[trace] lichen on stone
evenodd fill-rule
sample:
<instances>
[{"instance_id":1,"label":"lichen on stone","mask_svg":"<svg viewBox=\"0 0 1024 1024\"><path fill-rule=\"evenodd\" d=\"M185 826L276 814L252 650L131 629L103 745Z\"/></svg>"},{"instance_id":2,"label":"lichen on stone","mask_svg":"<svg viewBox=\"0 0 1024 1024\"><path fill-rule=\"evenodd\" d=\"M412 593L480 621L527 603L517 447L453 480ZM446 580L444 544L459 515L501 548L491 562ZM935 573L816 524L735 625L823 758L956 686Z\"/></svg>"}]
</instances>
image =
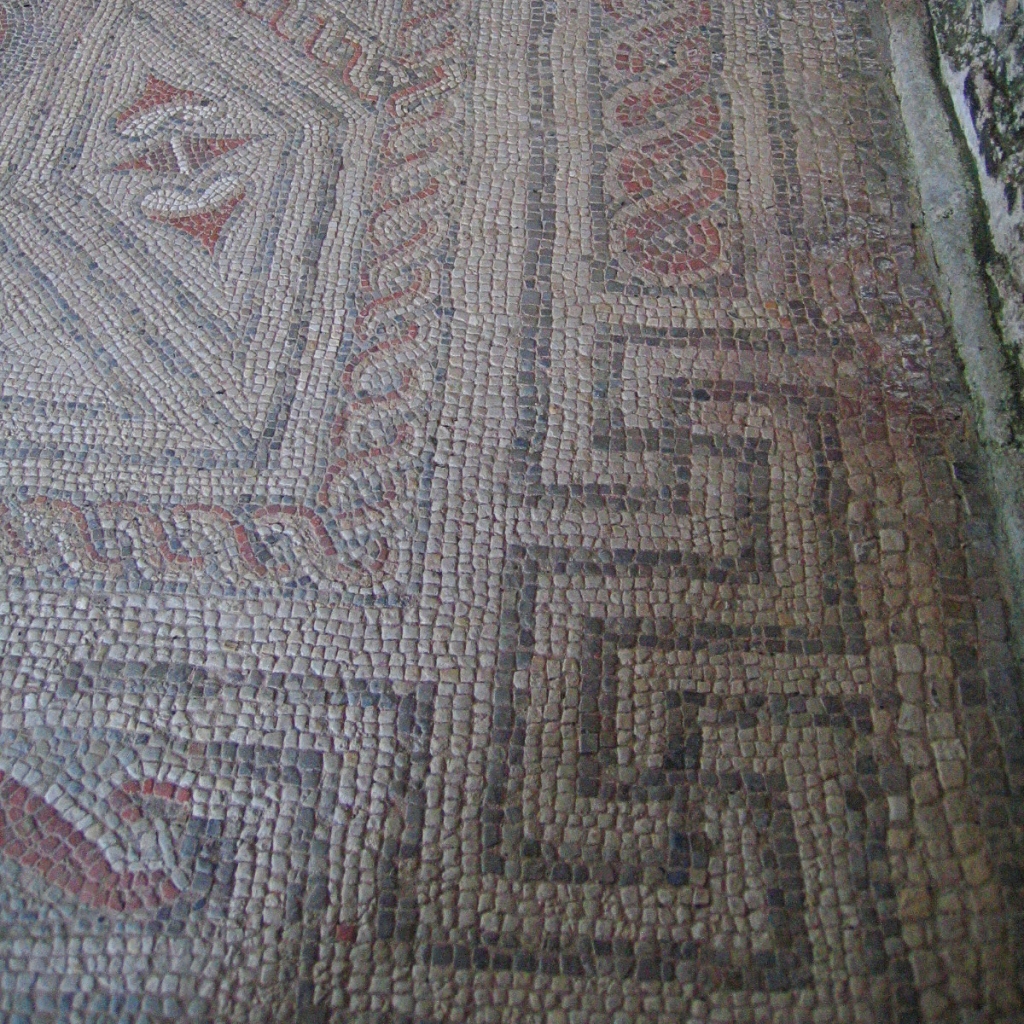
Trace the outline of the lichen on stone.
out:
<instances>
[{"instance_id":1,"label":"lichen on stone","mask_svg":"<svg viewBox=\"0 0 1024 1024\"><path fill-rule=\"evenodd\" d=\"M988 0L930 0L929 4L940 50L956 71L967 72L963 85L964 96L977 136L980 153L987 174L1000 182L1009 214L1019 211L1024 189L1024 10L1018 0Z\"/></svg>"}]
</instances>

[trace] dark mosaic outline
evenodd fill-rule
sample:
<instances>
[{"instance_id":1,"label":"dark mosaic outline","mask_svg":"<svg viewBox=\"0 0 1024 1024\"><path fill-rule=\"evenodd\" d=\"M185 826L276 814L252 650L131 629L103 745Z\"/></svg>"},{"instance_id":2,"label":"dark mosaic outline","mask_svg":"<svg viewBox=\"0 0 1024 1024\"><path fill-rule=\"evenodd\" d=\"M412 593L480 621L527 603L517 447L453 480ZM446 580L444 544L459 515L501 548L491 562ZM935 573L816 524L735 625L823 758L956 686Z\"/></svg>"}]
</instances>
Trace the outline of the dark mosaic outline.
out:
<instances>
[{"instance_id":1,"label":"dark mosaic outline","mask_svg":"<svg viewBox=\"0 0 1024 1024\"><path fill-rule=\"evenodd\" d=\"M69 663L56 687L57 700L70 701L95 693L201 697L215 697L226 683L250 688L275 704L296 693L304 703L384 705L397 709L394 776L389 785L390 797L400 808L404 831L399 842L386 841L376 869L377 892L372 914L379 937L411 942L418 925L417 900L398 893L401 867L419 858L426 801L424 785L428 767L434 693L430 684L422 684L415 693L400 698L389 689L359 681L327 680L311 674L211 671L181 663L144 663L110 661ZM323 756L318 750L214 741L189 743L183 752L191 769L209 773L213 762L228 776L250 777L270 784L297 785L306 799L298 803L289 849L300 853L301 868L289 878L285 893L284 923L300 927L291 979L286 990L299 1020L326 1021L327 1005L315 1003L314 969L322 955L321 919L330 899L328 840L317 837L318 823L329 823L338 797L339 777L325 773ZM185 839L190 857L193 845L198 869L191 893L146 917L124 917L83 907L54 887L31 880L26 891L36 895L30 904L16 894L13 918L0 911L5 938L23 935L40 939L56 928L63 934L97 936L115 933L147 935L184 935L188 926L207 933L221 929L225 903L232 895L236 838L220 819L192 818ZM159 1019L162 1011L155 1003L143 1005L128 994L107 993L100 1001L86 1001L97 1021L107 1021L106 1013L144 1012ZM59 999L52 1006L37 1003L31 1021L46 1019L45 1012L63 1013ZM59 730L64 745L79 743L86 730L72 728ZM6 1008L0 992L0 1016L9 1009L16 1018L31 1003L16 999ZM23 659L7 657L0 661L0 671L21 670ZM2 737L5 743L33 745L28 733ZM124 736L126 746L146 746L145 733ZM40 899L53 908L39 915Z\"/></svg>"},{"instance_id":2,"label":"dark mosaic outline","mask_svg":"<svg viewBox=\"0 0 1024 1024\"><path fill-rule=\"evenodd\" d=\"M785 991L809 984L810 956L802 914L803 886L799 862L791 859L795 846L784 783L752 772L749 778L726 778L701 769L695 731L680 720L670 731L668 755L662 769L643 773L635 786L625 786L604 777L603 766L613 755L614 742L602 716L616 703L617 651L643 646L667 650L804 652L808 642L724 629L713 624L588 619L585 623L580 713L580 754L577 797L637 801L669 801L678 812L700 804L700 794L710 788L741 794L752 812L762 812L771 850L764 864L776 904L773 929L784 946L779 955L745 967L703 961L696 945L667 944L657 949L588 945L562 954L556 970L553 950L509 952L498 944L498 936L481 936L481 952L474 952L474 965L546 970L553 973L608 973L595 958L617 955L616 972L622 977L681 982L700 979L711 988ZM512 548L503 579L498 661L483 813L484 872L515 880L613 884L683 884L695 851L707 856L702 842L691 834L671 840L664 865L643 867L607 862L589 864L522 837L523 815L517 796L520 791L529 695L513 686L514 674L528 670L533 660L536 605L540 573L577 576L585 572L610 575L677 577L687 571L678 553L668 552L640 563L636 552L624 552L613 562L574 560L567 551ZM755 725L759 713L770 714L774 725L802 715L810 725L805 699L747 697L730 711L745 724ZM866 699L834 700L814 722L870 735L871 722ZM888 818L873 756L858 761L859 791L848 796L848 810L864 813L869 794ZM722 699L677 690L679 718L685 719L684 707L717 706ZM860 899L865 919L879 928L896 912L865 900ZM712 578L748 578L752 574L717 569ZM867 819L857 820L852 833L868 834ZM885 850L884 835L871 860Z\"/></svg>"},{"instance_id":3,"label":"dark mosaic outline","mask_svg":"<svg viewBox=\"0 0 1024 1024\"><path fill-rule=\"evenodd\" d=\"M411 455L413 510L408 522L413 554L409 578L396 591L385 588L346 592L344 600L356 605L397 606L420 589L429 515L426 511L433 480L436 429L447 373L454 309L450 283L460 222L461 193L448 209L448 225L433 257L441 267L435 311L440 330L424 426L427 435L421 449ZM194 465L197 470L244 469L272 470L287 424L296 387L318 270L318 255L327 233L321 212L312 221L302 263L309 280L301 329L293 324L288 332L293 351L265 425L255 431L251 445L227 456L200 451ZM199 593L222 596L264 596L278 594L297 599L315 599L319 589L317 579L299 575L284 581L229 583L220 572L189 583L149 577L149 570L121 553L123 576L95 584L83 571L81 585L101 591L125 588L141 592ZM256 559L264 564L273 560L272 550L257 534L253 513L275 502L303 504L321 517L339 552L350 547L339 539L334 516L317 501L322 481L319 472L306 481L287 481L295 489L282 496L277 488L271 490L263 477L249 483L240 481L223 496L225 509L244 529ZM46 488L45 498L65 500L79 507L98 551L108 546L91 502L81 502L81 491ZM329 389L317 437L318 471L328 462L323 453L331 451L331 425L340 408L337 380ZM355 237L349 275L352 285L345 300L351 313L356 312L362 237L368 224L369 211L365 211ZM10 458L37 457L79 461L103 448L93 447L86 453L65 450L72 446L58 445L52 453L37 445L7 453ZM335 163L326 171L325 188L317 191L326 214L332 212L341 158L341 143L335 146ZM191 457L175 452L150 459L132 454L130 465L193 465ZM326 116L343 125L348 115L312 95L297 82L290 83ZM348 331L332 364L337 379L353 346L354 336ZM0 504L7 497L13 505L38 493L36 488L0 489ZM8 571L7 583L12 586L38 585L17 564ZM74 165L81 125L71 137L61 158L65 164ZM371 175L376 164L376 147L388 125L382 117L376 128L374 156L366 165ZM466 59L467 74L457 90L465 100L472 75L472 57ZM454 119L455 135L465 134L465 101ZM233 81L233 87L248 95L251 90L244 82ZM118 497L129 502L133 496L125 492ZM387 96L377 102L382 108Z\"/></svg>"},{"instance_id":4,"label":"dark mosaic outline","mask_svg":"<svg viewBox=\"0 0 1024 1024\"><path fill-rule=\"evenodd\" d=\"M543 494L540 457L548 425L552 325L551 263L555 233L555 175L557 164L552 71L549 53L554 25L554 6L544 0L532 0L527 60L532 130L527 197L527 245L520 315L524 324L519 347L517 420L514 438L510 505L516 505L516 488L521 488L523 505ZM484 804L484 825L495 828L488 838L493 841L507 813L522 816L509 792L510 769L520 757L525 735L525 695L513 689L513 674L529 669L533 656L536 603L539 571L578 575L588 559L595 574L643 576L678 572L684 560L682 553L629 552L577 555L571 551L513 546L507 550L504 569L491 747ZM858 764L862 793L847 800L850 811L864 815L855 873L861 887L863 912L878 940L871 944L878 953L868 970L890 975L896 1011L902 1024L918 1020L917 996L900 935L887 851L888 810L882 786L872 777L879 771L873 760ZM487 946L434 944L421 954L421 962L436 968L542 969L539 954L506 952ZM814 303L793 302L795 336L816 350L847 344L824 324ZM785 208L800 211L799 192L788 179L796 174L792 126L785 142L773 141L773 153L786 164L776 186L785 190ZM642 959L653 978L662 972L662 951L669 960L680 951L634 950L633 972ZM800 963L779 962L765 967L785 969L771 980L782 985L804 983ZM558 968L550 955L542 968L553 973L582 973L582 960L572 952L564 962L559 952ZM781 90L782 54L772 49L770 63ZM663 332L627 332L632 342L645 334L659 344L666 338ZM888 788L900 785L899 770L886 768ZM725 331L722 347L746 343ZM728 574L735 567L694 567ZM768 974L746 980L768 985ZM519 872L529 860L520 849ZM506 864L493 863L491 869L508 871Z\"/></svg>"},{"instance_id":5,"label":"dark mosaic outline","mask_svg":"<svg viewBox=\"0 0 1024 1024\"><path fill-rule=\"evenodd\" d=\"M330 158L320 170L317 187L310 192L316 204L297 254L301 266L298 299L299 319L291 322L278 362L283 367L263 423L234 424L235 452L212 452L189 447L158 455L127 454L95 444L84 448L89 454L128 459L132 465L172 466L193 465L198 469L267 469L273 452L280 448L298 382L299 368L313 314L312 299L319 274L319 259L327 228L326 220L335 210L345 131L349 117L329 107L294 80L287 85L331 123ZM168 295L182 298L181 309L196 330L208 330L220 337L219 349L232 351L235 359L248 348L263 312L263 305L240 319L230 339L205 306L203 296L164 269L159 251L147 248L128 211L114 223L112 212L75 181L74 172L79 162L92 107L88 107L76 120L56 160L65 194L98 208L96 223L111 244L143 254L153 278L161 282ZM216 80L258 109L264 109L289 136L288 157L275 168L276 180L270 183L267 213L275 229L263 242L254 272L264 284L275 254L283 209L274 201L293 174L304 126L284 104L256 91L252 84L218 68L211 69ZM44 445L12 440L0 447L0 457L17 459L45 457L56 461L81 459L77 446L62 441ZM165 364L197 382L202 376L188 364L187 354L172 349L165 340L143 327L143 343ZM84 265L86 278L101 275L89 255L45 212L36 208L34 215L44 218L57 248L69 250ZM203 382L203 414L217 423L225 415L211 385ZM153 34L164 37L169 53L180 47L146 11L132 13ZM72 332L79 317L49 282L45 290L53 295L48 304L72 316ZM121 292L117 282L103 275L95 282L100 293ZM94 343L102 359L102 339ZM30 267L28 276L38 278L38 271ZM126 307L126 300L114 300L119 307Z\"/></svg>"}]
</instances>

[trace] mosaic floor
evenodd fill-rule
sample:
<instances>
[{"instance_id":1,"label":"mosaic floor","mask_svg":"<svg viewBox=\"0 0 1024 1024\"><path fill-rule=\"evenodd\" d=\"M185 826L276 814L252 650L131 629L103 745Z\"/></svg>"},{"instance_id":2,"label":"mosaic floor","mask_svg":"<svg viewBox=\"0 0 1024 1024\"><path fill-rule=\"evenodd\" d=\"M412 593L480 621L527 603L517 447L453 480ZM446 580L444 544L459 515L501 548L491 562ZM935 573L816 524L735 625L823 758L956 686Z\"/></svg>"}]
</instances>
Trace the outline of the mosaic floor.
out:
<instances>
[{"instance_id":1,"label":"mosaic floor","mask_svg":"<svg viewBox=\"0 0 1024 1024\"><path fill-rule=\"evenodd\" d=\"M765 1024L1019 1024L1024 1018L1024 745L975 436L921 247L876 10L847 0L0 0L0 1016L3 1024L147 1021L420 1024Z\"/></svg>"}]
</instances>

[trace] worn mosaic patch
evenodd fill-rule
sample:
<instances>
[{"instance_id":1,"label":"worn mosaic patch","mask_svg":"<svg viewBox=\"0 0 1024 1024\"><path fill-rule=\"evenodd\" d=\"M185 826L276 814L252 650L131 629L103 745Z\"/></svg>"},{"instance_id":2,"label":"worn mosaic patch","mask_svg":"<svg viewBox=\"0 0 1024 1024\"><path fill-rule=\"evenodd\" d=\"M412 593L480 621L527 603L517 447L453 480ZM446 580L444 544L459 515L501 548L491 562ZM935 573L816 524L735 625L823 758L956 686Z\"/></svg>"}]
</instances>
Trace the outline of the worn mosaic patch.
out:
<instances>
[{"instance_id":1,"label":"worn mosaic patch","mask_svg":"<svg viewBox=\"0 0 1024 1024\"><path fill-rule=\"evenodd\" d=\"M967 403L914 231L914 209L882 53L863 4L715 0L537 0L516 4L406 0L368 4L74 1L0 5L0 176L0 571L0 1018L6 1021L413 1022L1014 1022L1021 1016L1021 804L1024 746L991 525Z\"/></svg>"}]
</instances>

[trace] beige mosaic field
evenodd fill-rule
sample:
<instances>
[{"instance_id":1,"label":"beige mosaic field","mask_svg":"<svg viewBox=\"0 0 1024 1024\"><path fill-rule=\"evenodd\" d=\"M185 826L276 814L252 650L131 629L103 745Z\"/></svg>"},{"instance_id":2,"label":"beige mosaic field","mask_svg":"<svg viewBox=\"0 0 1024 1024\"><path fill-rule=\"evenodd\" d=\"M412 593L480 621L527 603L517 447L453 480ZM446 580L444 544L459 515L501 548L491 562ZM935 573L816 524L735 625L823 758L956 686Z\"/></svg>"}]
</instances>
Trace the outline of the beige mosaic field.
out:
<instances>
[{"instance_id":1,"label":"beige mosaic field","mask_svg":"<svg viewBox=\"0 0 1024 1024\"><path fill-rule=\"evenodd\" d=\"M921 245L877 11L856 0L57 0L0 0L0 1022L182 1022L291 1024L768 1024L1018 1024L1024 1017L1024 745L991 529L968 407Z\"/></svg>"}]
</instances>

